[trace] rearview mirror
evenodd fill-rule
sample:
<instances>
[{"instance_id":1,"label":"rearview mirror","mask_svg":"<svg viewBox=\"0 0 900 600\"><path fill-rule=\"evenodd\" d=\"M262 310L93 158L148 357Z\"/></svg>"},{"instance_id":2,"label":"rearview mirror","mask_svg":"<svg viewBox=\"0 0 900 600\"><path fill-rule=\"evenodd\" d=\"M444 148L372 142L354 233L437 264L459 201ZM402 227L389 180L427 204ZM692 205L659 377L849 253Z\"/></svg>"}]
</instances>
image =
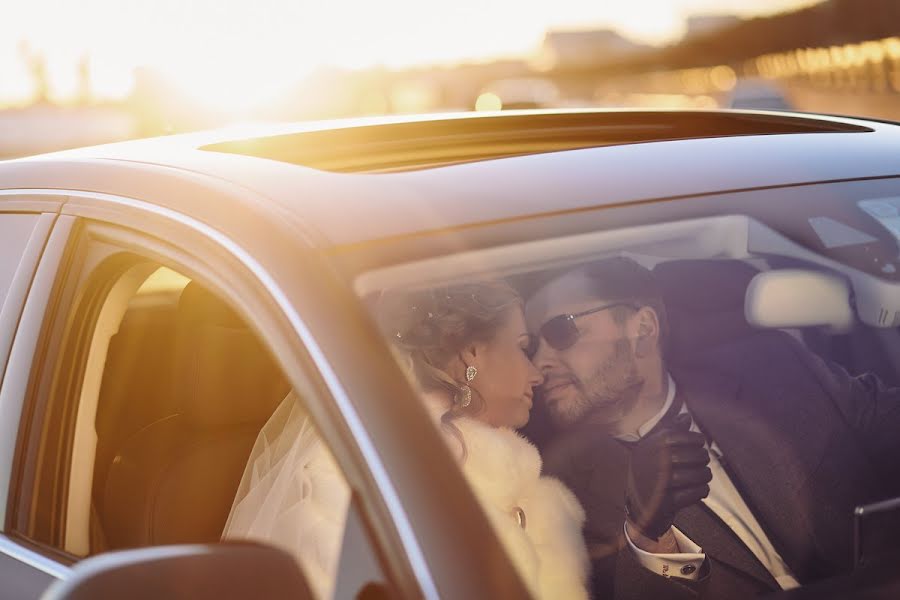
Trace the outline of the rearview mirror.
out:
<instances>
[{"instance_id":1,"label":"rearview mirror","mask_svg":"<svg viewBox=\"0 0 900 600\"><path fill-rule=\"evenodd\" d=\"M295 560L283 551L271 547L245 542L227 542L222 544L162 546L106 553L76 563L67 579L54 583L44 595L44 600L100 600L118 598L145 600L164 598L201 600L212 599L226 600L273 599L313 599L312 594L304 576Z\"/></svg>"},{"instance_id":2,"label":"rearview mirror","mask_svg":"<svg viewBox=\"0 0 900 600\"><path fill-rule=\"evenodd\" d=\"M848 284L841 278L820 272L796 269L787 269L760 273L751 280L745 296L745 316L748 323L755 326L769 328L787 328L817 326L829 326L838 331L849 329L853 323L853 312L850 302L850 292Z\"/></svg>"}]
</instances>

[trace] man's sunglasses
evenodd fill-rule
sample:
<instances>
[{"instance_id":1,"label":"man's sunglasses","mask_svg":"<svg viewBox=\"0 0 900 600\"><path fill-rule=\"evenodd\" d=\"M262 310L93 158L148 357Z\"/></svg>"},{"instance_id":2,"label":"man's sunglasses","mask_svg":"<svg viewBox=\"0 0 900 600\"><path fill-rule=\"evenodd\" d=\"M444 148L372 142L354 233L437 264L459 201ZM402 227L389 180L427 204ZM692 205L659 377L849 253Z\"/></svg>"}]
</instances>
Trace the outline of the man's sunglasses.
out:
<instances>
[{"instance_id":1,"label":"man's sunglasses","mask_svg":"<svg viewBox=\"0 0 900 600\"><path fill-rule=\"evenodd\" d=\"M625 302L616 302L573 314L566 314L555 316L544 323L539 329L540 336L547 342L549 346L559 351L568 349L575 344L580 335L580 333L574 319L620 306L626 306L636 311L638 307L633 304Z\"/></svg>"}]
</instances>

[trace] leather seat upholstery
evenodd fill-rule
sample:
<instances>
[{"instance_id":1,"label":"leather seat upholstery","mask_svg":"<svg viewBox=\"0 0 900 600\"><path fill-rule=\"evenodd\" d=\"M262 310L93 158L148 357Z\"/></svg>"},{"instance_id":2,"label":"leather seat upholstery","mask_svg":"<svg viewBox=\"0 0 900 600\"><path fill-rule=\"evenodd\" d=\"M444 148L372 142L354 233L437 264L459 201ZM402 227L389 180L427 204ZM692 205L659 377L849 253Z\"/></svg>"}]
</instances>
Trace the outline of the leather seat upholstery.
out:
<instances>
[{"instance_id":1,"label":"leather seat upholstery","mask_svg":"<svg viewBox=\"0 0 900 600\"><path fill-rule=\"evenodd\" d=\"M176 412L145 427L124 442L111 463L104 493L102 524L110 549L177 543L218 541L251 449L259 430L290 389L271 355L237 314L210 292L191 282L184 290L179 301L174 347L171 358L174 362L174 382L172 392Z\"/></svg>"}]
</instances>

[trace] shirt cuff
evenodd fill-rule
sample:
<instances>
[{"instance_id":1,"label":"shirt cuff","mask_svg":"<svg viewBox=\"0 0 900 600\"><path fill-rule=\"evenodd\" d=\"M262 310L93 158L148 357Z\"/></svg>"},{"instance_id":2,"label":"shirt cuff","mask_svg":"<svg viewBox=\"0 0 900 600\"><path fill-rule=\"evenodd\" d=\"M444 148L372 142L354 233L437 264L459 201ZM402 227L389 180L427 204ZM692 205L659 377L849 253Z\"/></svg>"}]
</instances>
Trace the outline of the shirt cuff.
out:
<instances>
[{"instance_id":1,"label":"shirt cuff","mask_svg":"<svg viewBox=\"0 0 900 600\"><path fill-rule=\"evenodd\" d=\"M647 552L637 547L629 537L626 528L625 536L629 546L641 565L654 573L667 577L673 577L690 580L697 580L705 557L701 548L673 526L671 530L676 540L680 553L664 554L656 554Z\"/></svg>"}]
</instances>

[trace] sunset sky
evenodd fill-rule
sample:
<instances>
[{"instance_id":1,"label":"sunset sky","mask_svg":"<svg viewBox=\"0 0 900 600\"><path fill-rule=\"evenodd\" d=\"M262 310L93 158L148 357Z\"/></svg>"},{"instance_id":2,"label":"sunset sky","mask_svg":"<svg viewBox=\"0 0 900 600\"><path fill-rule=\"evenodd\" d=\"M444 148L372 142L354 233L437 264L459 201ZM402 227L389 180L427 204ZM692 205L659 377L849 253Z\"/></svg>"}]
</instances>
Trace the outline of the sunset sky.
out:
<instances>
[{"instance_id":1,"label":"sunset sky","mask_svg":"<svg viewBox=\"0 0 900 600\"><path fill-rule=\"evenodd\" d=\"M33 91L22 57L24 49L45 56L52 95L61 100L76 94L79 60L88 59L92 91L96 96L114 98L130 92L134 67L145 65L159 70L197 99L223 104L248 105L265 100L319 66L355 68L382 65L393 67L528 55L536 49L547 29L613 28L636 41L660 45L676 40L683 32L685 18L692 14L730 14L753 16L814 4L817 0L454 0L445 3L420 0L33 0L0 0L0 104L17 101Z\"/></svg>"}]
</instances>

